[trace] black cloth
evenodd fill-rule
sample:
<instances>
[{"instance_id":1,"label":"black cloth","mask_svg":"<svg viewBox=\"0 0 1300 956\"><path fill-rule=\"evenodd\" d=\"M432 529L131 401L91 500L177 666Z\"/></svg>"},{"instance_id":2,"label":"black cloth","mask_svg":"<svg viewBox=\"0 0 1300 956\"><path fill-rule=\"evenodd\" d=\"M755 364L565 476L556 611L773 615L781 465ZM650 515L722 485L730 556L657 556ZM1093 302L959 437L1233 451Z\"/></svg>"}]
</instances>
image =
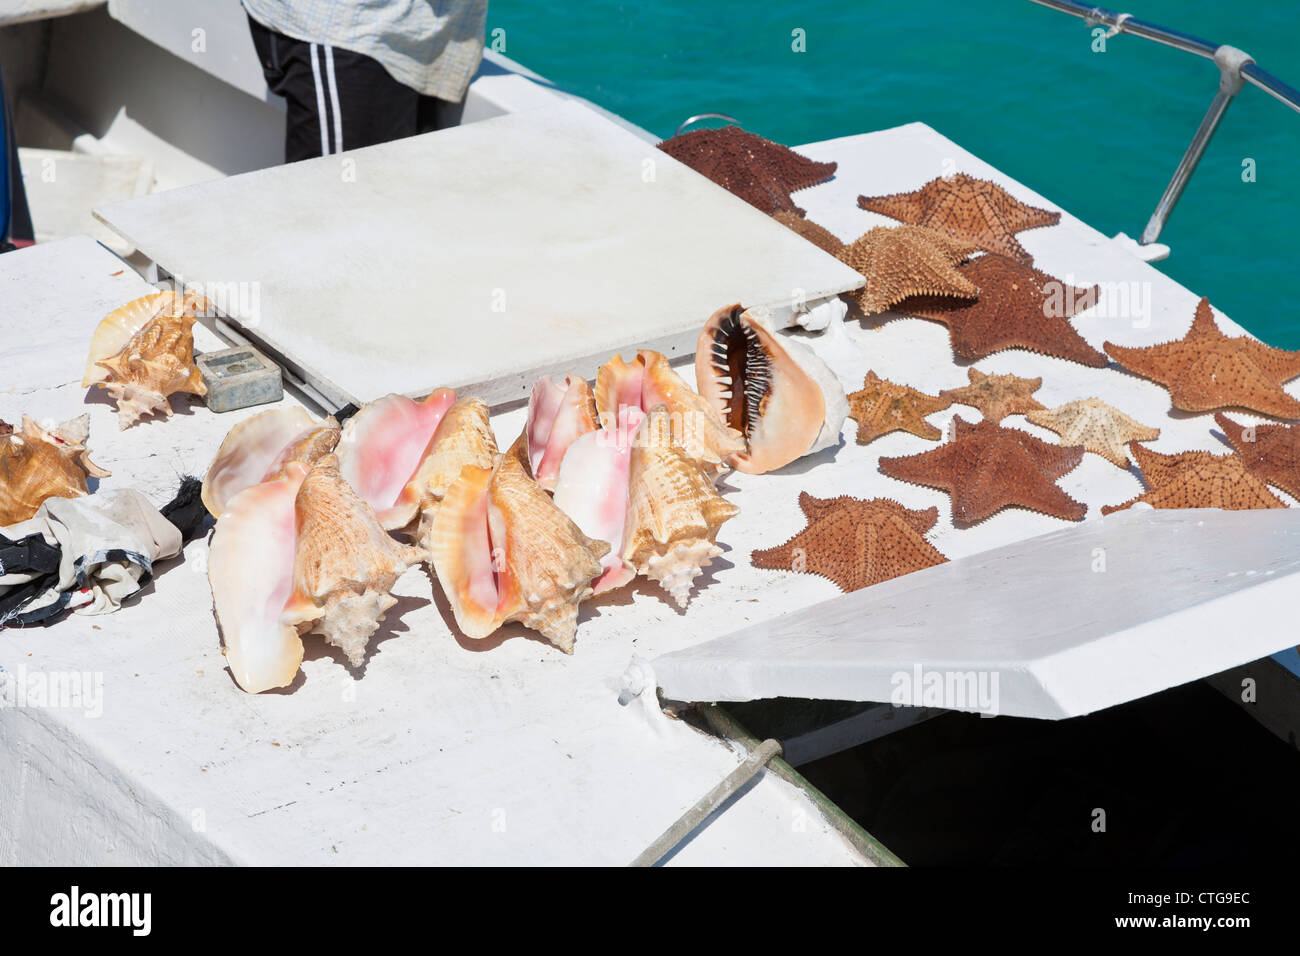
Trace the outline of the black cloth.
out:
<instances>
[{"instance_id":1,"label":"black cloth","mask_svg":"<svg viewBox=\"0 0 1300 956\"><path fill-rule=\"evenodd\" d=\"M43 622L61 613L70 599L70 594L61 595L62 600L26 613L22 611L31 601L55 585L59 577L61 551L59 547L49 545L40 533L13 540L0 533L0 574L21 573L34 575L31 581L7 591L0 597L0 627Z\"/></svg>"},{"instance_id":2,"label":"black cloth","mask_svg":"<svg viewBox=\"0 0 1300 956\"><path fill-rule=\"evenodd\" d=\"M16 134L14 130L13 119L2 77L0 77L0 252L8 251L18 245L30 245L34 240L34 231L26 198L17 151Z\"/></svg>"},{"instance_id":3,"label":"black cloth","mask_svg":"<svg viewBox=\"0 0 1300 956\"><path fill-rule=\"evenodd\" d=\"M293 39L270 29L249 16L250 32L270 90L286 100L287 109L285 162L291 162L368 146L456 125L464 105L421 94L394 79L376 59L343 48Z\"/></svg>"}]
</instances>

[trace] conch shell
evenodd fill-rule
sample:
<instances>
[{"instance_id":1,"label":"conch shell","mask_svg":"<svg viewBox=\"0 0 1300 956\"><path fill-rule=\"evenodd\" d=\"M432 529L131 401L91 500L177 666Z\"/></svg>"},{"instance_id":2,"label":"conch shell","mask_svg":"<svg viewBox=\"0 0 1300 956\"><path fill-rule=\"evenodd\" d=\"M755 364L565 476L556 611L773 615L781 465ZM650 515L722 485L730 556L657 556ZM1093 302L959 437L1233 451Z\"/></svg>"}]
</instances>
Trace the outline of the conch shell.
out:
<instances>
[{"instance_id":1,"label":"conch shell","mask_svg":"<svg viewBox=\"0 0 1300 956\"><path fill-rule=\"evenodd\" d=\"M578 604L592 593L591 581L603 572L600 560L608 550L608 543L587 537L554 503L546 492L526 473L523 463L513 455L501 455L492 469L468 465L446 494L433 519L427 540L434 572L447 597L461 631L470 639L483 639L511 620L536 630L567 654L573 651Z\"/></svg>"},{"instance_id":2,"label":"conch shell","mask_svg":"<svg viewBox=\"0 0 1300 956\"><path fill-rule=\"evenodd\" d=\"M423 550L397 542L381 527L373 509L341 478L337 456L328 453L316 462L295 495L296 547L293 562L293 590L281 619L304 633L313 631L323 634L327 642L342 649L353 667L362 665L367 643L386 613L396 602L390 591L403 572L425 558Z\"/></svg>"},{"instance_id":3,"label":"conch shell","mask_svg":"<svg viewBox=\"0 0 1300 956\"><path fill-rule=\"evenodd\" d=\"M602 427L612 430L618 426L621 408L634 407L646 412L659 405L665 406L670 415L673 442L710 473L720 471L729 459L745 450L741 432L727 425L716 407L694 391L671 367L663 353L641 349L631 363L624 362L620 356L615 356L597 372L595 399Z\"/></svg>"},{"instance_id":4,"label":"conch shell","mask_svg":"<svg viewBox=\"0 0 1300 956\"><path fill-rule=\"evenodd\" d=\"M721 308L710 317L698 339L695 360L697 386L707 403L744 437L744 448L728 460L737 470L755 475L777 469L803 456L839 443L840 431L849 411L845 393L837 377L813 351L798 341L777 336L768 318L736 304Z\"/></svg>"},{"instance_id":5,"label":"conch shell","mask_svg":"<svg viewBox=\"0 0 1300 956\"><path fill-rule=\"evenodd\" d=\"M674 444L670 411L662 405L652 409L640 426L630 453L627 510L621 555L636 571L659 583L680 607L686 607L693 581L712 560L722 553L715 540L721 524L739 513L739 508L716 493L712 480Z\"/></svg>"},{"instance_id":6,"label":"conch shell","mask_svg":"<svg viewBox=\"0 0 1300 956\"><path fill-rule=\"evenodd\" d=\"M88 493L87 477L104 478L111 474L90 461L85 445L89 430L89 414L85 413L49 431L25 415L19 429L0 436L0 528L31 518L46 499L54 497L78 497Z\"/></svg>"},{"instance_id":7,"label":"conch shell","mask_svg":"<svg viewBox=\"0 0 1300 956\"><path fill-rule=\"evenodd\" d=\"M498 448L490 422L488 405L478 398L463 398L455 401L442 419L432 438L426 455L408 485L416 490L419 496L420 524L417 537L422 539L427 535L442 499L467 465L491 469L498 455Z\"/></svg>"},{"instance_id":8,"label":"conch shell","mask_svg":"<svg viewBox=\"0 0 1300 956\"><path fill-rule=\"evenodd\" d=\"M152 412L168 417L173 414L167 397L178 392L206 396L206 387L193 358L193 327L197 314L208 307L207 300L196 293L177 294L164 291L135 300L104 317L93 338L82 386L99 386L117 402L120 428L125 429Z\"/></svg>"},{"instance_id":9,"label":"conch shell","mask_svg":"<svg viewBox=\"0 0 1300 956\"><path fill-rule=\"evenodd\" d=\"M297 405L261 412L234 426L226 435L203 481L202 499L212 517L220 518L227 503L239 492L252 485L282 477L289 461L301 461L309 466L334 449L340 438L340 427L332 415L322 422L316 421L310 413Z\"/></svg>"},{"instance_id":10,"label":"conch shell","mask_svg":"<svg viewBox=\"0 0 1300 956\"><path fill-rule=\"evenodd\" d=\"M394 393L368 403L346 422L336 449L342 476L376 512L381 525L388 530L404 528L414 520L421 509L423 494L417 473L429 452L436 432L443 418L456 400L454 391L441 387L418 402Z\"/></svg>"},{"instance_id":11,"label":"conch shell","mask_svg":"<svg viewBox=\"0 0 1300 956\"><path fill-rule=\"evenodd\" d=\"M539 377L531 392L525 429L520 438L521 447L526 446L527 461L530 472L539 485L550 492L555 489L562 462L569 447L581 437L597 430L600 424L592 390L586 380L577 375L569 374L558 382L550 376Z\"/></svg>"}]
</instances>

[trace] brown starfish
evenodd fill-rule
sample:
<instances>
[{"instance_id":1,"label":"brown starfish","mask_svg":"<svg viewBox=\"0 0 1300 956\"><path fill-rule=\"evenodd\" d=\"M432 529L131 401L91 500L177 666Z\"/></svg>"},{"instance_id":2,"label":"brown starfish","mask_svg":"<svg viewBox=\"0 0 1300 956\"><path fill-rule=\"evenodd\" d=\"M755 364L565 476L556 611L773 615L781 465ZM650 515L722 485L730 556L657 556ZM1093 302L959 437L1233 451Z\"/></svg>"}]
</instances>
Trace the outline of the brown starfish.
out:
<instances>
[{"instance_id":1,"label":"brown starfish","mask_svg":"<svg viewBox=\"0 0 1300 956\"><path fill-rule=\"evenodd\" d=\"M864 276L867 285L853 294L864 314L871 315L885 310L906 298L923 295L944 298L974 298L981 290L954 267L977 249L973 243L948 236L922 226L875 227L841 250L839 258Z\"/></svg>"},{"instance_id":2,"label":"brown starfish","mask_svg":"<svg viewBox=\"0 0 1300 956\"><path fill-rule=\"evenodd\" d=\"M1192 451L1175 454L1160 454L1133 442L1131 447L1148 487L1146 492L1122 504L1102 507L1103 515L1130 508L1134 503L1143 502L1160 509L1181 508L1216 508L1228 510L1240 510L1287 507L1284 503L1269 491L1266 484L1248 470L1243 459L1234 454L1217 455L1204 451Z\"/></svg>"},{"instance_id":3,"label":"brown starfish","mask_svg":"<svg viewBox=\"0 0 1300 956\"><path fill-rule=\"evenodd\" d=\"M1185 411L1198 412L1230 407L1238 407L1279 418L1300 418L1300 402L1283 390L1282 383L1300 375L1300 351L1287 351L1270 347L1247 336L1227 337L1219 330L1207 299L1201 298L1191 328L1182 340L1141 348L1121 347L1106 341L1103 347L1110 356L1132 371L1167 388L1174 406Z\"/></svg>"},{"instance_id":4,"label":"brown starfish","mask_svg":"<svg viewBox=\"0 0 1300 956\"><path fill-rule=\"evenodd\" d=\"M1027 264L1034 261L1014 236L1019 231L1059 223L1060 214L1030 206L1017 200L996 184L961 172L946 178L938 177L916 191L875 197L859 196L858 204L860 208L880 213L905 223L927 226L950 235L976 243L981 249L1002 254Z\"/></svg>"},{"instance_id":5,"label":"brown starfish","mask_svg":"<svg viewBox=\"0 0 1300 956\"><path fill-rule=\"evenodd\" d=\"M924 536L937 522L938 509L911 510L892 500L883 498L867 500L845 496L821 500L801 491L798 501L808 525L781 546L752 552L751 561L758 568L807 572L823 576L848 592L948 561Z\"/></svg>"},{"instance_id":6,"label":"brown starfish","mask_svg":"<svg viewBox=\"0 0 1300 956\"><path fill-rule=\"evenodd\" d=\"M1215 413L1215 420L1249 471L1264 481L1300 499L1300 425L1272 425L1242 426L1222 413Z\"/></svg>"},{"instance_id":7,"label":"brown starfish","mask_svg":"<svg viewBox=\"0 0 1300 956\"><path fill-rule=\"evenodd\" d=\"M960 388L940 390L940 397L979 409L985 419L996 422L1009 415L1044 409L1043 405L1030 396L1042 385L1042 377L1032 379L1019 377L1012 374L985 374L972 367L968 369L969 385Z\"/></svg>"},{"instance_id":8,"label":"brown starfish","mask_svg":"<svg viewBox=\"0 0 1300 956\"><path fill-rule=\"evenodd\" d=\"M1052 410L1036 410L1025 413L1027 420L1057 433L1066 445L1082 445L1086 450L1105 458L1121 468L1128 469L1129 461L1125 447L1128 442L1153 440L1159 437L1161 430L1143 425L1112 406L1095 397L1064 404Z\"/></svg>"},{"instance_id":9,"label":"brown starfish","mask_svg":"<svg viewBox=\"0 0 1300 956\"><path fill-rule=\"evenodd\" d=\"M774 219L831 255L838 257L846 246L838 237L820 225L792 211L780 210L773 214Z\"/></svg>"},{"instance_id":10,"label":"brown starfish","mask_svg":"<svg viewBox=\"0 0 1300 956\"><path fill-rule=\"evenodd\" d=\"M955 270L960 276L980 289L979 299L970 303L928 296L911 298L899 304L896 311L941 322L948 326L954 352L962 358L977 359L1009 348L1021 348L1099 368L1108 364L1105 355L1090 346L1067 320L1097 302L1098 286L1085 289L1070 286L1037 269L1001 255L984 254Z\"/></svg>"},{"instance_id":11,"label":"brown starfish","mask_svg":"<svg viewBox=\"0 0 1300 956\"><path fill-rule=\"evenodd\" d=\"M903 430L928 440L938 440L942 434L939 429L925 420L925 416L949 407L952 399L944 397L933 397L909 386L896 384L879 378L869 370L864 379L864 388L847 396L850 408L849 415L858 423L857 440L860 444L866 444L883 435L896 430Z\"/></svg>"},{"instance_id":12,"label":"brown starfish","mask_svg":"<svg viewBox=\"0 0 1300 956\"><path fill-rule=\"evenodd\" d=\"M1006 506L1015 505L1067 520L1083 519L1087 506L1071 498L1054 483L1080 463L1084 452L1082 446L1067 447L1050 444L1017 429L1003 427L989 420L970 425L958 416L953 419L953 439L932 450L908 457L880 458L878 467L885 475L916 484L937 488L950 493L954 520L966 523L979 522Z\"/></svg>"},{"instance_id":13,"label":"brown starfish","mask_svg":"<svg viewBox=\"0 0 1300 956\"><path fill-rule=\"evenodd\" d=\"M835 162L816 162L781 145L734 126L727 126L716 129L702 129L681 134L660 143L658 148L769 215L779 210L793 211L802 216L805 211L794 205L789 193L821 183L832 177L837 167Z\"/></svg>"}]
</instances>

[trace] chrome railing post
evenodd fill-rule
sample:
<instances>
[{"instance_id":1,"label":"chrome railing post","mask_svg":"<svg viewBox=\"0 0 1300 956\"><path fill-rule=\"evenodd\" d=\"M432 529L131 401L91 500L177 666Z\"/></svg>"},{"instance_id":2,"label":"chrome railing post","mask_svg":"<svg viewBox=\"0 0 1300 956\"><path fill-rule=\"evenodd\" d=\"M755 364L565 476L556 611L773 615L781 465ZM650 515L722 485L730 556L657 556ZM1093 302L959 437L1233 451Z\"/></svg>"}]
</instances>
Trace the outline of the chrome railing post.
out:
<instances>
[{"instance_id":1,"label":"chrome railing post","mask_svg":"<svg viewBox=\"0 0 1300 956\"><path fill-rule=\"evenodd\" d=\"M1254 60L1238 48L1224 45L1215 50L1214 59L1220 70L1220 81L1218 90L1141 236L1139 243L1145 245L1156 242L1168 218L1181 196L1230 104L1245 83L1240 69Z\"/></svg>"}]
</instances>

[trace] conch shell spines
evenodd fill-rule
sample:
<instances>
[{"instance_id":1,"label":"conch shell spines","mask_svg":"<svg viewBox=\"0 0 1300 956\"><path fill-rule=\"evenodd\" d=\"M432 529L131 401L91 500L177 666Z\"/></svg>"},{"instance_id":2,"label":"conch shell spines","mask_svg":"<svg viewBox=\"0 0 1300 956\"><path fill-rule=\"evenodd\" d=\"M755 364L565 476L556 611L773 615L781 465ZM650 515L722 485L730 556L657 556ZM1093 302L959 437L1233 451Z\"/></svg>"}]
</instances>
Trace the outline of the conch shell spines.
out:
<instances>
[{"instance_id":1,"label":"conch shell spines","mask_svg":"<svg viewBox=\"0 0 1300 956\"><path fill-rule=\"evenodd\" d=\"M110 473L93 463L85 446L89 431L89 413L48 430L25 415L19 429L0 436L0 527L30 519L46 499L57 497L79 497L88 493L87 479L108 477Z\"/></svg>"}]
</instances>

